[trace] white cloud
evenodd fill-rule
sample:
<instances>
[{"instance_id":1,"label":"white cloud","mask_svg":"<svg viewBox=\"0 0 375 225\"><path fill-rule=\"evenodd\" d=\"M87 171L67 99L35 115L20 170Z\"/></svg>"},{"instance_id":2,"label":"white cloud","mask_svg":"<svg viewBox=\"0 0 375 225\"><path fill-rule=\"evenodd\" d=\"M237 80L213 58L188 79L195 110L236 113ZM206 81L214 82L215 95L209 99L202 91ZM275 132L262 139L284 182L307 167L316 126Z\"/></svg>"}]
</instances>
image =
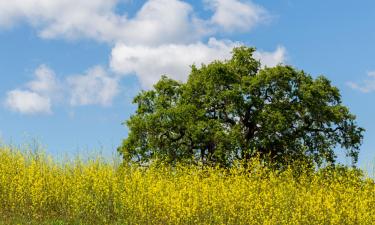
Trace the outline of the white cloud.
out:
<instances>
[{"instance_id":1,"label":"white cloud","mask_svg":"<svg viewBox=\"0 0 375 225\"><path fill-rule=\"evenodd\" d=\"M20 21L25 21L39 30L40 36L44 38L65 38L69 39L86 38L113 43L119 41L124 41L130 44L143 44L152 45L171 42L180 43L196 40L206 33L206 29L202 27L204 23L193 15L193 9L188 3L178 0L148 0L135 15L134 18L129 18L125 15L119 15L115 13L115 9L121 0L40 0L0 0L0 26L10 26Z\"/></svg>"},{"instance_id":2,"label":"white cloud","mask_svg":"<svg viewBox=\"0 0 375 225\"><path fill-rule=\"evenodd\" d=\"M212 38L205 44L202 39L212 36L216 33L232 32L237 31L246 32L269 17L267 11L262 7L249 1L237 0L202 0L213 14L204 19L197 17L193 7L185 1L179 0L147 0L139 10L131 18L126 14L116 14L116 7L122 2L127 0L39 0L0 0L0 27L7 27L20 23L27 23L36 29L42 38L53 38L72 39L87 38L114 44L111 55L110 66L111 70L119 74L136 74L142 86L148 89L158 80L162 74L166 74L175 79L185 81L189 73L191 64L209 63L215 60L221 60L230 58L232 48L240 43ZM15 96L29 96L29 99L48 99L48 107L44 107L44 111L51 112L51 108L58 101L67 102L72 106L96 104L103 105L110 105L113 99L119 92L118 79L101 67L94 67L85 73L58 80L52 70L42 65L35 72L35 80L25 84L24 89L18 89L8 92L7 101ZM285 61L286 49L279 46L274 52L257 51L254 55L265 65L272 66ZM22 101L17 101L20 106Z\"/></svg>"},{"instance_id":3,"label":"white cloud","mask_svg":"<svg viewBox=\"0 0 375 225\"><path fill-rule=\"evenodd\" d=\"M49 98L47 97L31 91L25 90L21 90L17 89L8 92L6 98L5 104L10 110L18 112L22 114L35 114L46 113L48 114L52 112L51 109L51 102Z\"/></svg>"},{"instance_id":4,"label":"white cloud","mask_svg":"<svg viewBox=\"0 0 375 225\"><path fill-rule=\"evenodd\" d=\"M45 65L41 65L34 71L35 77L36 79L28 83L27 83L26 87L30 89L31 91L45 95L53 94L60 90L61 88L54 72L50 68Z\"/></svg>"},{"instance_id":5,"label":"white cloud","mask_svg":"<svg viewBox=\"0 0 375 225\"><path fill-rule=\"evenodd\" d=\"M371 71L367 73L368 77L370 78L365 80L360 84L353 82L347 82L347 85L351 88L355 90L358 90L364 93L368 93L373 92L375 91L375 71Z\"/></svg>"},{"instance_id":6,"label":"white cloud","mask_svg":"<svg viewBox=\"0 0 375 225\"><path fill-rule=\"evenodd\" d=\"M14 111L18 112L22 114L32 114L45 113L49 114L52 113L51 107L52 105L52 101L58 94L60 88L54 72L45 65L40 65L34 72L35 79L31 81L25 85L24 89L17 89L7 92L5 103L6 107Z\"/></svg>"},{"instance_id":7,"label":"white cloud","mask_svg":"<svg viewBox=\"0 0 375 225\"><path fill-rule=\"evenodd\" d=\"M211 18L211 22L217 25L222 28L226 31L242 31L242 32L251 30L254 26L264 21L269 17L267 12L264 8L249 1L231 0L205 0L206 4L214 11L214 13Z\"/></svg>"},{"instance_id":8,"label":"white cloud","mask_svg":"<svg viewBox=\"0 0 375 225\"><path fill-rule=\"evenodd\" d=\"M106 71L102 67L98 66L91 69L84 75L71 76L67 78L67 82L70 92L70 103L72 106L83 105L92 105L97 104L101 105L106 106L111 104L114 97L119 93L118 80L108 75Z\"/></svg>"},{"instance_id":9,"label":"white cloud","mask_svg":"<svg viewBox=\"0 0 375 225\"><path fill-rule=\"evenodd\" d=\"M226 43L212 38L207 45L200 42L194 44L184 45L179 45L171 44L154 47L140 46L132 46L124 44L119 44L114 47L112 51L110 66L116 73L125 74L135 74L139 77L140 82L143 87L151 87L162 75L166 74L171 77L178 80L185 81L190 70L189 65L196 64L207 63L217 59L224 59L229 57L231 49L235 44L231 42Z\"/></svg>"},{"instance_id":10,"label":"white cloud","mask_svg":"<svg viewBox=\"0 0 375 225\"><path fill-rule=\"evenodd\" d=\"M88 1L84 0L13 0L0 0L0 25L9 26L18 22L26 22L39 29L41 36L46 38L59 37L74 38L80 36L94 38L100 40L106 40L109 38L107 32L112 33L120 24L122 18L113 14L113 10L118 0L92 0Z\"/></svg>"},{"instance_id":11,"label":"white cloud","mask_svg":"<svg viewBox=\"0 0 375 225\"><path fill-rule=\"evenodd\" d=\"M191 41L196 41L206 34L207 32L204 26L204 22L193 15L193 10L192 6L185 2L177 0L148 0L137 13L135 17L127 21L123 28L123 32L122 37L117 39L117 40L126 42L128 44L158 45L168 43L187 43Z\"/></svg>"},{"instance_id":12,"label":"white cloud","mask_svg":"<svg viewBox=\"0 0 375 225\"><path fill-rule=\"evenodd\" d=\"M114 97L119 93L118 80L110 76L102 67L98 66L89 69L86 74L69 76L65 79L61 80L57 79L54 71L45 65L40 65L34 72L35 79L25 84L22 88L18 88L7 92L5 100L5 106L9 109L24 114L51 114L53 105L67 103L72 106L91 105L101 105L106 106L111 104Z\"/></svg>"},{"instance_id":13,"label":"white cloud","mask_svg":"<svg viewBox=\"0 0 375 225\"><path fill-rule=\"evenodd\" d=\"M111 43L122 42L129 44L146 45L177 44L193 42L212 34L220 29L231 32L235 30L247 31L265 19L266 11L262 7L250 2L242 2L238 0L203 0L213 12L212 17L207 19L201 19L196 16L192 6L183 0L147 0L134 17L129 18L126 14L120 15L116 12L116 8L123 0L25 0L0 0L0 27L8 27L21 22L25 22L38 29L40 37L47 38L64 38L68 39L87 38Z\"/></svg>"},{"instance_id":14,"label":"white cloud","mask_svg":"<svg viewBox=\"0 0 375 225\"><path fill-rule=\"evenodd\" d=\"M273 67L281 63L284 63L286 60L287 51L286 51L285 47L281 46L278 46L276 50L274 52L270 52L264 51L259 50L254 53L254 58L261 60L262 66Z\"/></svg>"},{"instance_id":15,"label":"white cloud","mask_svg":"<svg viewBox=\"0 0 375 225\"><path fill-rule=\"evenodd\" d=\"M241 44L229 41L222 41L211 38L207 44L199 42L187 45L178 45L172 44L155 47L137 46L131 46L124 44L118 44L113 48L110 63L112 70L120 74L137 74L141 84L145 88L149 88L159 79L161 75L165 74L175 79L185 81L189 73L190 69L189 65L195 64L199 65L204 62L206 64L216 60L230 59L232 48ZM258 59L265 65L272 66L285 61L285 49L282 47L278 47L275 52L267 52L261 51L255 53L254 57Z\"/></svg>"}]
</instances>

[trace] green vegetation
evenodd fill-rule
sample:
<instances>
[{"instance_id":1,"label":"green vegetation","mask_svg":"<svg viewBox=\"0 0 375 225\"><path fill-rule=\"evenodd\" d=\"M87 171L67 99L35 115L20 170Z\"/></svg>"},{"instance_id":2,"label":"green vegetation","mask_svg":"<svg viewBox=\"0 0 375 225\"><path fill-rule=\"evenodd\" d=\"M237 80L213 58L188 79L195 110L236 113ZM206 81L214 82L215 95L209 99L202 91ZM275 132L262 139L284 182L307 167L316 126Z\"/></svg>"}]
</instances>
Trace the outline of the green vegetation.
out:
<instances>
[{"instance_id":1,"label":"green vegetation","mask_svg":"<svg viewBox=\"0 0 375 225\"><path fill-rule=\"evenodd\" d=\"M320 76L314 79L309 75L290 66L279 65L273 68L261 68L260 62L253 58L254 48L240 47L234 49L232 59L225 61L216 61L208 65L203 65L199 68L193 66L187 82L181 83L164 76L155 86L153 90L143 91L133 100L138 106L137 111L126 123L130 131L119 150L125 161L135 161L144 164L156 159L171 163L181 162L197 164L216 165L227 167L233 165L234 161L248 159L257 156L279 167L297 161L313 162L319 166L323 163L333 164L335 160L334 148L338 146L347 150L345 154L353 159L354 164L357 160L364 129L357 126L354 115L342 104L339 90L324 77Z\"/></svg>"},{"instance_id":2,"label":"green vegetation","mask_svg":"<svg viewBox=\"0 0 375 225\"><path fill-rule=\"evenodd\" d=\"M26 153L4 147L0 149L0 224L375 224L375 187L374 180L363 177L359 170L342 167L328 168L315 171L301 165L295 170L290 167L281 172L269 169L256 160L247 163L246 168L237 162L229 169L214 167L179 165L173 167L155 162L147 168L136 166L120 166L97 159L86 162L78 160L71 162L57 163L43 154Z\"/></svg>"}]
</instances>

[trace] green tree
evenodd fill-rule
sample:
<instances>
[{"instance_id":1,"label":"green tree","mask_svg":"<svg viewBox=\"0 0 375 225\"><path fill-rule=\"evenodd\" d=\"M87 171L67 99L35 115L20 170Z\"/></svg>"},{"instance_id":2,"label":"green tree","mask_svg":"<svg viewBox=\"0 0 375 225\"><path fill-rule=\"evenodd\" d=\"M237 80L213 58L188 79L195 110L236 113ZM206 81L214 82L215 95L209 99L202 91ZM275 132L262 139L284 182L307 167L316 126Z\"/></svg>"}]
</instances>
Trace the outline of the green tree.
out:
<instances>
[{"instance_id":1,"label":"green tree","mask_svg":"<svg viewBox=\"0 0 375 225\"><path fill-rule=\"evenodd\" d=\"M314 79L309 75L290 66L279 65L272 68L262 68L260 62L252 57L255 49L242 46L234 49L231 60L213 62L198 68L193 65L186 84L164 77L150 91L142 91L134 100L138 107L136 112L126 123L129 129L129 135L118 149L125 159L144 163L156 158L172 163L181 162L215 164L230 166L233 161L239 159L248 159L256 155L282 166L294 160L311 160L319 165L324 162L333 164L336 158L334 150L338 146L346 150L346 154L356 162L364 130L356 124L354 115L342 104L339 90L331 84L327 78L320 76Z\"/></svg>"}]
</instances>

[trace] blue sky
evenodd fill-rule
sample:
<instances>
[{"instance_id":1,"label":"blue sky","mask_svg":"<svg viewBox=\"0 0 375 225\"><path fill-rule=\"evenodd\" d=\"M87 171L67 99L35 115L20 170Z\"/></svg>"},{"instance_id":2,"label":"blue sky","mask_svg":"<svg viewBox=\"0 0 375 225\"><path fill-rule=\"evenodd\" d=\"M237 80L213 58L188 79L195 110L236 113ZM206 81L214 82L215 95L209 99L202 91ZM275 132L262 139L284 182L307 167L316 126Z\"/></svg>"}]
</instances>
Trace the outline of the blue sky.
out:
<instances>
[{"instance_id":1,"label":"blue sky","mask_svg":"<svg viewBox=\"0 0 375 225\"><path fill-rule=\"evenodd\" d=\"M129 0L57 0L53 1L37 0L0 0L0 127L2 139L7 143L20 144L36 139L46 147L47 151L55 155L74 154L78 152L102 151L109 156L127 135L127 128L120 124L134 112L135 106L131 104L132 97L140 90L149 88L164 73L176 79L185 80L191 64L208 63L215 59L225 59L230 57L230 49L240 43L258 48L256 56L265 65L271 66L281 63L290 64L315 76L322 74L328 77L341 91L344 102L357 117L358 122L366 131L359 162L360 166L365 167L374 162L375 108L372 104L375 90L375 67L372 54L375 50L375 30L373 26L375 2L370 0L356 1L318 1L284 0L279 1L215 0L192 1L164 0L133 1Z\"/></svg>"}]
</instances>

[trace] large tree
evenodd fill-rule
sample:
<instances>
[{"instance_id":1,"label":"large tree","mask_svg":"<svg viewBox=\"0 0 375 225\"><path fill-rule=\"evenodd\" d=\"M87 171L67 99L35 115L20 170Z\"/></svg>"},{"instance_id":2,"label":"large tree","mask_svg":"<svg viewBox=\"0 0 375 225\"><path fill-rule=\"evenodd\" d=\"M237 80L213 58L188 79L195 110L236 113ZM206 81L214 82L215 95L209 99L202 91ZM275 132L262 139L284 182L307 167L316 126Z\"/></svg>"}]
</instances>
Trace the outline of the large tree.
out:
<instances>
[{"instance_id":1,"label":"large tree","mask_svg":"<svg viewBox=\"0 0 375 225\"><path fill-rule=\"evenodd\" d=\"M327 78L320 76L314 79L309 75L290 66L279 65L272 68L262 68L260 62L253 57L254 48L240 47L233 49L231 60L213 62L199 68L193 66L187 82L183 83L164 77L150 90L141 92L134 100L138 107L136 112L126 123L129 129L129 135L118 149L125 159L144 163L156 158L172 163L179 162L199 162L229 166L235 159L248 159L256 155L281 165L297 159L310 159L319 164L323 162L334 163L336 158L334 150L338 147L346 150L346 154L356 163L364 129L357 126L354 115L342 104L339 90L331 84Z\"/></svg>"}]
</instances>

